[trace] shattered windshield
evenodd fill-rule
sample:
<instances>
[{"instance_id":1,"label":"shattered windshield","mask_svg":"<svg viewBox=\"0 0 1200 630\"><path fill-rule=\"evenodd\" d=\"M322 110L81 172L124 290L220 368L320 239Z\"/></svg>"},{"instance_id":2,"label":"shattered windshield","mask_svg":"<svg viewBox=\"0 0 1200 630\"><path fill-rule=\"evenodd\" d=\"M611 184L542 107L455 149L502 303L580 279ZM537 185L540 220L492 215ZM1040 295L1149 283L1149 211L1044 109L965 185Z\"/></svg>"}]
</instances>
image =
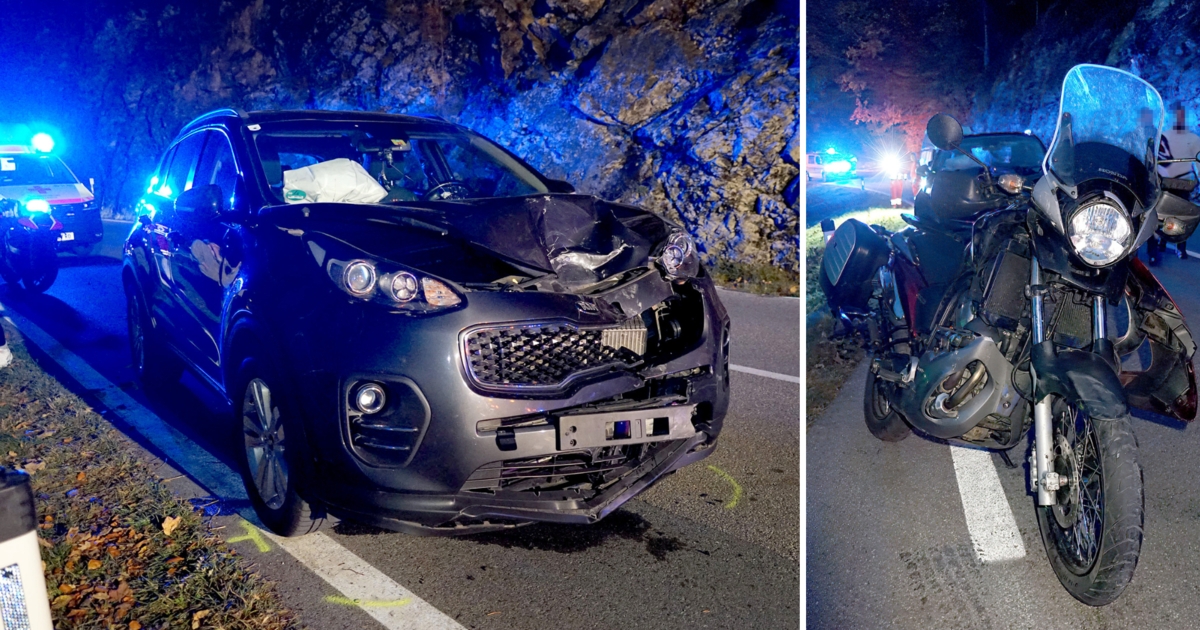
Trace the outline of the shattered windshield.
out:
<instances>
[{"instance_id":1,"label":"shattered windshield","mask_svg":"<svg viewBox=\"0 0 1200 630\"><path fill-rule=\"evenodd\" d=\"M1072 68L1064 78L1058 123L1050 150L1042 168L1067 186L1075 186L1090 179L1104 178L1119 182L1131 189L1145 207L1151 206L1157 198L1158 180L1155 171L1157 148L1164 118L1164 105L1157 89L1129 72L1103 66L1084 64Z\"/></svg>"},{"instance_id":2,"label":"shattered windshield","mask_svg":"<svg viewBox=\"0 0 1200 630\"><path fill-rule=\"evenodd\" d=\"M254 138L267 180L278 201L288 203L331 202L354 203L396 203L422 201L443 201L503 197L517 197L549 192L538 176L496 145L478 135L461 132L418 130L413 125L391 123L331 122L264 124Z\"/></svg>"}]
</instances>

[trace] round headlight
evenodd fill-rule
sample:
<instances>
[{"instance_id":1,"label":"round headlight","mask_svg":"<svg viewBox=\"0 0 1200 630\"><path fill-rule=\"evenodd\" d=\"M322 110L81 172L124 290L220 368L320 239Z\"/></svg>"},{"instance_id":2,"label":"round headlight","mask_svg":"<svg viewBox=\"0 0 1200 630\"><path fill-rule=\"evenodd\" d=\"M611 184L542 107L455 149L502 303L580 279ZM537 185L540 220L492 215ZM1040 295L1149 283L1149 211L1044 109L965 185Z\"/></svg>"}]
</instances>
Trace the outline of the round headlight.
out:
<instances>
[{"instance_id":1,"label":"round headlight","mask_svg":"<svg viewBox=\"0 0 1200 630\"><path fill-rule=\"evenodd\" d=\"M377 383L365 383L356 389L354 395L354 403L356 408L361 412L368 415L376 413L383 409L386 402L386 395L382 386Z\"/></svg>"},{"instance_id":2,"label":"round headlight","mask_svg":"<svg viewBox=\"0 0 1200 630\"><path fill-rule=\"evenodd\" d=\"M1067 228L1067 235L1076 253L1086 264L1096 267L1103 267L1114 263L1126 253L1133 239L1133 229L1129 218L1121 207L1111 201L1103 200L1084 206L1071 216Z\"/></svg>"},{"instance_id":3,"label":"round headlight","mask_svg":"<svg viewBox=\"0 0 1200 630\"><path fill-rule=\"evenodd\" d=\"M355 295L365 295L371 291L374 287L376 282L376 272L374 266L367 262L363 261L355 261L346 266L343 278L346 287L348 291Z\"/></svg>"},{"instance_id":4,"label":"round headlight","mask_svg":"<svg viewBox=\"0 0 1200 630\"><path fill-rule=\"evenodd\" d=\"M406 272L401 272L394 275L391 284L391 297L398 302L408 302L415 298L418 294L418 280L412 273Z\"/></svg>"}]
</instances>

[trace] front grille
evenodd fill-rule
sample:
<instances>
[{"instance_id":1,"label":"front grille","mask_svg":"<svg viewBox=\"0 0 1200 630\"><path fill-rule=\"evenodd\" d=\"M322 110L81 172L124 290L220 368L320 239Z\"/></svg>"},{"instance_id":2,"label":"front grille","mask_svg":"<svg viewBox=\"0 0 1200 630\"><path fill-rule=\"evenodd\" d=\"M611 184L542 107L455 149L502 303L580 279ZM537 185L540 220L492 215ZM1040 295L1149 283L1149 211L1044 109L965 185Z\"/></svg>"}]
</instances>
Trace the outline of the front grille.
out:
<instances>
[{"instance_id":1,"label":"front grille","mask_svg":"<svg viewBox=\"0 0 1200 630\"><path fill-rule=\"evenodd\" d=\"M477 469L468 479L461 489L467 492L487 492L510 491L519 492L568 489L593 490L633 469L650 454L673 443L664 442L655 444L638 444L599 448L591 452L584 451L563 453L539 457L492 462Z\"/></svg>"},{"instance_id":2,"label":"front grille","mask_svg":"<svg viewBox=\"0 0 1200 630\"><path fill-rule=\"evenodd\" d=\"M628 367L637 363L646 350L647 330L642 320L636 317L618 326L603 328L581 328L569 323L523 324L482 328L469 331L464 338L464 355L469 376L475 384L487 389L557 389L578 376L603 370Z\"/></svg>"}]
</instances>

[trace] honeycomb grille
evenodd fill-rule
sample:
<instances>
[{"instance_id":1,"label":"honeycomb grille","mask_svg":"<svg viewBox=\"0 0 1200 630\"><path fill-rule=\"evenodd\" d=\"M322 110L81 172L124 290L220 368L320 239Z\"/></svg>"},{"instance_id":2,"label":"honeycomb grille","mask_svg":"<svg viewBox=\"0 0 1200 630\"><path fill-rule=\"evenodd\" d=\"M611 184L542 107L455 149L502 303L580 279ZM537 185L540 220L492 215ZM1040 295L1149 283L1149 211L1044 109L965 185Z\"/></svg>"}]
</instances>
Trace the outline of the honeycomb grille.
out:
<instances>
[{"instance_id":1,"label":"honeycomb grille","mask_svg":"<svg viewBox=\"0 0 1200 630\"><path fill-rule=\"evenodd\" d=\"M615 337L609 329L581 329L568 324L529 324L476 330L468 334L465 341L467 364L471 377L477 384L491 388L527 388L550 389L562 386L575 375L607 368L628 366L637 362L641 356L631 348L645 349L646 328L642 326L639 332L627 325L615 328L621 333ZM641 339L640 345L633 338L639 335Z\"/></svg>"}]
</instances>

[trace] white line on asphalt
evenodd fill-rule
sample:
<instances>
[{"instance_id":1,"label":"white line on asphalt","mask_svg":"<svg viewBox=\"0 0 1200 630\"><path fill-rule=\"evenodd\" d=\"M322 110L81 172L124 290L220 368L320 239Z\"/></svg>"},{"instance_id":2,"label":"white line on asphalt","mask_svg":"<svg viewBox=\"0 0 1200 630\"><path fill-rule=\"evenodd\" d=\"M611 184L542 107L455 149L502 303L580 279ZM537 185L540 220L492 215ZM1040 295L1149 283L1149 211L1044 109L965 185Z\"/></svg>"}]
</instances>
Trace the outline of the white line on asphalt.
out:
<instances>
[{"instance_id":1,"label":"white line on asphalt","mask_svg":"<svg viewBox=\"0 0 1200 630\"><path fill-rule=\"evenodd\" d=\"M1002 487L990 453L981 450L952 446L950 447L967 526L978 558L985 563L1018 559L1024 557L1026 553L1021 536L1011 509Z\"/></svg>"},{"instance_id":2,"label":"white line on asphalt","mask_svg":"<svg viewBox=\"0 0 1200 630\"><path fill-rule=\"evenodd\" d=\"M754 368L731 364L729 368L734 371L750 374L773 379L796 384L801 384L800 377L762 370Z\"/></svg>"},{"instance_id":3,"label":"white line on asphalt","mask_svg":"<svg viewBox=\"0 0 1200 630\"><path fill-rule=\"evenodd\" d=\"M172 460L172 464L190 475L213 494L228 499L246 499L245 491L234 472L205 449L189 439L99 373L78 355L69 350L33 322L0 305L0 309L25 338L39 347L113 413L121 418ZM384 600L409 600L406 605L394 608L358 606L389 630L464 630L460 624L403 587L327 536L319 532L304 537L289 539L272 538L301 563L349 599L365 602Z\"/></svg>"}]
</instances>

